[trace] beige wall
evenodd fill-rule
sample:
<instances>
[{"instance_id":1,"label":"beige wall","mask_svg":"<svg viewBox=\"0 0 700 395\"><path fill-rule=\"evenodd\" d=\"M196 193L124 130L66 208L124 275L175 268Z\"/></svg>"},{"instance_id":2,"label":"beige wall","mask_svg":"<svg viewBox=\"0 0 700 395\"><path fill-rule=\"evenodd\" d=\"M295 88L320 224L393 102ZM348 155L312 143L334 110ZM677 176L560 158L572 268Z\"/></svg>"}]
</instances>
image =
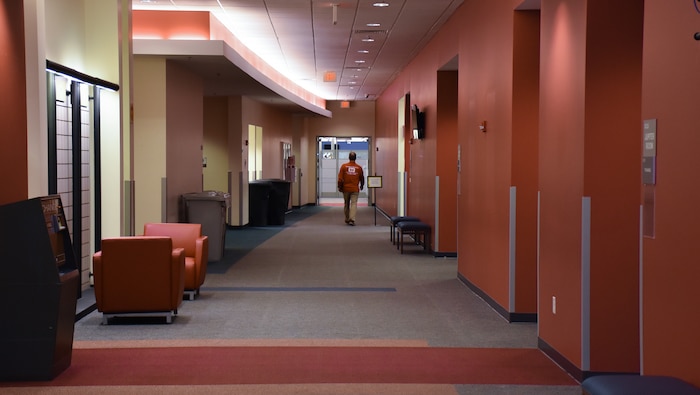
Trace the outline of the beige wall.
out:
<instances>
[{"instance_id":1,"label":"beige wall","mask_svg":"<svg viewBox=\"0 0 700 395\"><path fill-rule=\"evenodd\" d=\"M138 235L142 232L143 224L147 222L163 222L162 180L166 175L166 62L161 57L135 57L133 73L134 83L134 145L133 149L134 163L135 199L135 228Z\"/></svg>"},{"instance_id":2,"label":"beige wall","mask_svg":"<svg viewBox=\"0 0 700 395\"><path fill-rule=\"evenodd\" d=\"M203 147L203 154L206 159L206 167L203 168L204 182L204 190L228 191L229 152L228 117L228 97L206 97L204 100L204 115L203 124L204 130Z\"/></svg>"},{"instance_id":3,"label":"beige wall","mask_svg":"<svg viewBox=\"0 0 700 395\"><path fill-rule=\"evenodd\" d=\"M24 0L24 4L25 54L27 65L27 105L26 109L27 125L27 145L26 149L28 160L27 193L29 197L40 196L48 193L48 175L47 168L48 132L46 77L46 59L91 76L114 83L120 83L120 44L118 30L119 13L118 0L103 0L98 2L87 0ZM121 185L121 143L122 125L120 119L120 92L103 91L100 112L102 117L101 132L103 147L90 147L92 153L101 148L102 158L102 224L89 224L89 240L84 233L82 241L90 243L83 259L82 287L87 287L89 256L95 249L95 228L100 227L103 237L119 235L121 231L122 212ZM90 185L90 200L94 199L94 185ZM94 182L94 171L91 166L90 180ZM95 219L94 212L89 217ZM97 205L89 204L93 209ZM91 157L90 164L95 164Z\"/></svg>"}]
</instances>

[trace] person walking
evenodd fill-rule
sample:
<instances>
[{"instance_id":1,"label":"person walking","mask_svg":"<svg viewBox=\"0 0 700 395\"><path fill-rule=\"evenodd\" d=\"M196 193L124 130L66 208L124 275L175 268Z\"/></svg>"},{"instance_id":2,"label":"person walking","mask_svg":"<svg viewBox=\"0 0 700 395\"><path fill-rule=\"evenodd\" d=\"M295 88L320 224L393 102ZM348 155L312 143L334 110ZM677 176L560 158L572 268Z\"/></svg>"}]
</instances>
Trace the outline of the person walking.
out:
<instances>
[{"instance_id":1,"label":"person walking","mask_svg":"<svg viewBox=\"0 0 700 395\"><path fill-rule=\"evenodd\" d=\"M362 167L355 162L357 156L355 152L349 152L349 162L342 164L339 171L338 178L338 190L343 193L344 201L344 207L345 223L354 227L357 208L357 202L360 190L363 190L365 180Z\"/></svg>"}]
</instances>

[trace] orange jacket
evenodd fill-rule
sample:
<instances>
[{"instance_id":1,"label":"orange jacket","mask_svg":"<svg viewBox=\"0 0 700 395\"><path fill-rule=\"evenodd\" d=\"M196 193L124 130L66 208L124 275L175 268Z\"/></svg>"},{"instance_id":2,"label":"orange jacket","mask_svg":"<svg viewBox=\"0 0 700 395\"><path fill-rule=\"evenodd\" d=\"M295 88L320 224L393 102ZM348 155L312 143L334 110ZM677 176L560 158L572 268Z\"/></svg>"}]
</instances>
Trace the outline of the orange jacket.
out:
<instances>
[{"instance_id":1,"label":"orange jacket","mask_svg":"<svg viewBox=\"0 0 700 395\"><path fill-rule=\"evenodd\" d=\"M341 192L359 192L364 186L364 176L362 167L353 161L350 161L341 165L338 176L338 187Z\"/></svg>"}]
</instances>

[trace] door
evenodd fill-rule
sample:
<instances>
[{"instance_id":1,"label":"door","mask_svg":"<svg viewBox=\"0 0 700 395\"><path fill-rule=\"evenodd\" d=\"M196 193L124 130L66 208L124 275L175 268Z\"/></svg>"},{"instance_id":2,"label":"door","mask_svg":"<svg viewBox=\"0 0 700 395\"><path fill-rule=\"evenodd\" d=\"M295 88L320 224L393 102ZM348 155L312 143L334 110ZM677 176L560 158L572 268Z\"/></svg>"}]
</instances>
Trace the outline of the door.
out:
<instances>
[{"instance_id":1,"label":"door","mask_svg":"<svg viewBox=\"0 0 700 395\"><path fill-rule=\"evenodd\" d=\"M337 176L341 165L349 161L348 157L350 152L355 152L357 155L356 163L362 166L365 176L370 175L369 162L369 149L370 137L318 137L318 150L317 154L318 162L317 204L321 205L326 204L337 204L343 202L343 195L337 190ZM358 205L367 205L368 193L366 187L360 194L358 198Z\"/></svg>"}]
</instances>

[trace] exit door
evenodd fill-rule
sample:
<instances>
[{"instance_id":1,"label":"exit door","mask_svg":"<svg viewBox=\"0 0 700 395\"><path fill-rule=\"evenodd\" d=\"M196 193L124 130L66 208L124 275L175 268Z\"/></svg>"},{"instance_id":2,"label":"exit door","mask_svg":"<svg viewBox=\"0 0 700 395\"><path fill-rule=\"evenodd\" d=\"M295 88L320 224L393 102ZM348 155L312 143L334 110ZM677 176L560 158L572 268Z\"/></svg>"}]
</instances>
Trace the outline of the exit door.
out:
<instances>
[{"instance_id":1,"label":"exit door","mask_svg":"<svg viewBox=\"0 0 700 395\"><path fill-rule=\"evenodd\" d=\"M349 138L337 137L318 137L318 167L317 172L318 176L317 195L317 204L342 202L343 196L337 189L337 177L341 165L349 161L349 153L354 151L357 155L356 163L362 166L365 176L369 175L369 137L353 137ZM361 191L357 202L367 204L367 189Z\"/></svg>"}]
</instances>

